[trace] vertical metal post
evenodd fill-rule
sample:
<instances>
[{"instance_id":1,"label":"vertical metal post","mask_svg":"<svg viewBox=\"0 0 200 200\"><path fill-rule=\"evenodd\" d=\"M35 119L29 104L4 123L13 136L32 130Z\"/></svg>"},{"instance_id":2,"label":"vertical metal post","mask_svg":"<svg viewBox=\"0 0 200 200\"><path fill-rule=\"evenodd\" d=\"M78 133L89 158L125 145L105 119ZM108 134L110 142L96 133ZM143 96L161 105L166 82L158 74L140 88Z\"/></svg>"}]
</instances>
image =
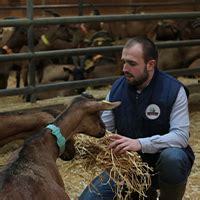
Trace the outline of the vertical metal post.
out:
<instances>
[{"instance_id":1,"label":"vertical metal post","mask_svg":"<svg viewBox=\"0 0 200 200\"><path fill-rule=\"evenodd\" d=\"M44 10L46 9L42 9L42 15L45 16L45 11ZM45 0L42 0L42 5L45 5L46 4Z\"/></svg>"},{"instance_id":2,"label":"vertical metal post","mask_svg":"<svg viewBox=\"0 0 200 200\"><path fill-rule=\"evenodd\" d=\"M85 0L79 0L79 8L78 6L79 12L79 16L82 16L83 14L83 1Z\"/></svg>"},{"instance_id":3,"label":"vertical metal post","mask_svg":"<svg viewBox=\"0 0 200 200\"><path fill-rule=\"evenodd\" d=\"M35 87L36 85L35 70L34 59L30 58L32 59L29 59L29 69L28 71L29 85ZM29 51L34 52L34 41L33 37L34 39L33 32L33 24L31 24L28 28L28 38L27 36ZM27 10L26 8L27 13L27 17L32 23L33 19L33 0L27 0ZM35 102L36 101L35 96L36 95L32 94L30 96L30 100L31 102Z\"/></svg>"}]
</instances>

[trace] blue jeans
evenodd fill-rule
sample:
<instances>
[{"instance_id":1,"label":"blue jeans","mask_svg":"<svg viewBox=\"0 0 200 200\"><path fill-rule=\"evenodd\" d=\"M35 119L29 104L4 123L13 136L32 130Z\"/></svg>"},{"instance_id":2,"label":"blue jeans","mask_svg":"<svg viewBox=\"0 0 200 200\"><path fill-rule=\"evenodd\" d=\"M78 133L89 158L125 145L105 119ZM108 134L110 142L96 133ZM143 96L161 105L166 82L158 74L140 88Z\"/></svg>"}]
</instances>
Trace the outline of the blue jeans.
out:
<instances>
[{"instance_id":1,"label":"blue jeans","mask_svg":"<svg viewBox=\"0 0 200 200\"><path fill-rule=\"evenodd\" d=\"M154 188L159 188L159 180L167 184L174 185L180 184L186 182L191 170L193 163L194 159L194 155L191 149L169 148L165 148L161 153L157 154L143 154L142 158L145 162L149 163L149 165L154 167L154 172L157 172L158 176L153 176L152 184ZM80 196L79 200L110 200L114 199L116 186L114 182L110 180L109 176L106 172L102 172L102 174L95 178L90 185L86 187L86 188Z\"/></svg>"}]
</instances>

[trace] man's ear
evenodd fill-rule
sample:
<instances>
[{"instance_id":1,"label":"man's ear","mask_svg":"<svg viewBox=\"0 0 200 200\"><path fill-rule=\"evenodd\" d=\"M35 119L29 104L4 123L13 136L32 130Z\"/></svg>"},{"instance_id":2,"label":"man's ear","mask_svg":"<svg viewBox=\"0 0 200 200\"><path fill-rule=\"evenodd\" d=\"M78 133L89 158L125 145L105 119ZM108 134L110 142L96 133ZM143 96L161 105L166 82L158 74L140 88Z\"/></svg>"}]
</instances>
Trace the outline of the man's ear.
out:
<instances>
[{"instance_id":1,"label":"man's ear","mask_svg":"<svg viewBox=\"0 0 200 200\"><path fill-rule=\"evenodd\" d=\"M156 66L156 60L149 60L147 64L147 70L150 71L154 70L154 69Z\"/></svg>"}]
</instances>

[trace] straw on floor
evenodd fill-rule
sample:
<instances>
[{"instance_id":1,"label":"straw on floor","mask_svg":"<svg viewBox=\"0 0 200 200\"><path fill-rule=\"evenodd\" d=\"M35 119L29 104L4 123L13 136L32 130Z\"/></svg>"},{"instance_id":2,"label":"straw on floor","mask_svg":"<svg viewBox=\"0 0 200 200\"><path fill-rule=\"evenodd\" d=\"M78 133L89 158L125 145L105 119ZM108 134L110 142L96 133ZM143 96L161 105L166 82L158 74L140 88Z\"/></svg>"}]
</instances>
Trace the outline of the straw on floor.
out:
<instances>
[{"instance_id":1,"label":"straw on floor","mask_svg":"<svg viewBox=\"0 0 200 200\"><path fill-rule=\"evenodd\" d=\"M81 163L86 171L93 171L92 176L91 174L90 181L98 174L96 172L102 171L106 170L109 174L111 178L115 181L117 187L116 190L116 198L121 200L123 199L127 199L133 191L139 193L140 198L145 197L145 191L150 187L151 183L151 174L152 170L147 163L142 162L140 156L135 152L128 152L122 155L117 155L112 152L112 150L108 149L109 137L111 133L107 133L104 138L98 139L79 134L76 139L77 159L82 159ZM126 192L124 195L124 189L126 186Z\"/></svg>"}]
</instances>

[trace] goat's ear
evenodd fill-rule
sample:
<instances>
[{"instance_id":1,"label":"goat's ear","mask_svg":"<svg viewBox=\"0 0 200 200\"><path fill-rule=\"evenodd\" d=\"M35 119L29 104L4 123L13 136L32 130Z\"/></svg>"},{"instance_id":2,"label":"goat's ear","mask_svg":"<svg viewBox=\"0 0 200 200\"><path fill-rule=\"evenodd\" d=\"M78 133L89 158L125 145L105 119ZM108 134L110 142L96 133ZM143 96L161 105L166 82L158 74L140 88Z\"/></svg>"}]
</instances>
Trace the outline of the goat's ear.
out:
<instances>
[{"instance_id":1,"label":"goat's ear","mask_svg":"<svg viewBox=\"0 0 200 200\"><path fill-rule=\"evenodd\" d=\"M112 102L104 100L102 101L101 101L103 108L104 106L103 110L108 110L113 109L119 106L121 103L120 101Z\"/></svg>"},{"instance_id":2,"label":"goat's ear","mask_svg":"<svg viewBox=\"0 0 200 200\"><path fill-rule=\"evenodd\" d=\"M103 100L104 101L97 102L93 102L94 104L93 105L95 110L99 111L106 110L110 110L115 108L119 106L121 103L120 101L112 102L107 101Z\"/></svg>"},{"instance_id":3,"label":"goat's ear","mask_svg":"<svg viewBox=\"0 0 200 200\"><path fill-rule=\"evenodd\" d=\"M84 70L86 73L90 73L90 72L94 71L95 68L94 63L91 59L86 59L84 62Z\"/></svg>"},{"instance_id":4,"label":"goat's ear","mask_svg":"<svg viewBox=\"0 0 200 200\"><path fill-rule=\"evenodd\" d=\"M63 67L64 72L69 72L67 73L72 74L73 70L67 67Z\"/></svg>"}]
</instances>

